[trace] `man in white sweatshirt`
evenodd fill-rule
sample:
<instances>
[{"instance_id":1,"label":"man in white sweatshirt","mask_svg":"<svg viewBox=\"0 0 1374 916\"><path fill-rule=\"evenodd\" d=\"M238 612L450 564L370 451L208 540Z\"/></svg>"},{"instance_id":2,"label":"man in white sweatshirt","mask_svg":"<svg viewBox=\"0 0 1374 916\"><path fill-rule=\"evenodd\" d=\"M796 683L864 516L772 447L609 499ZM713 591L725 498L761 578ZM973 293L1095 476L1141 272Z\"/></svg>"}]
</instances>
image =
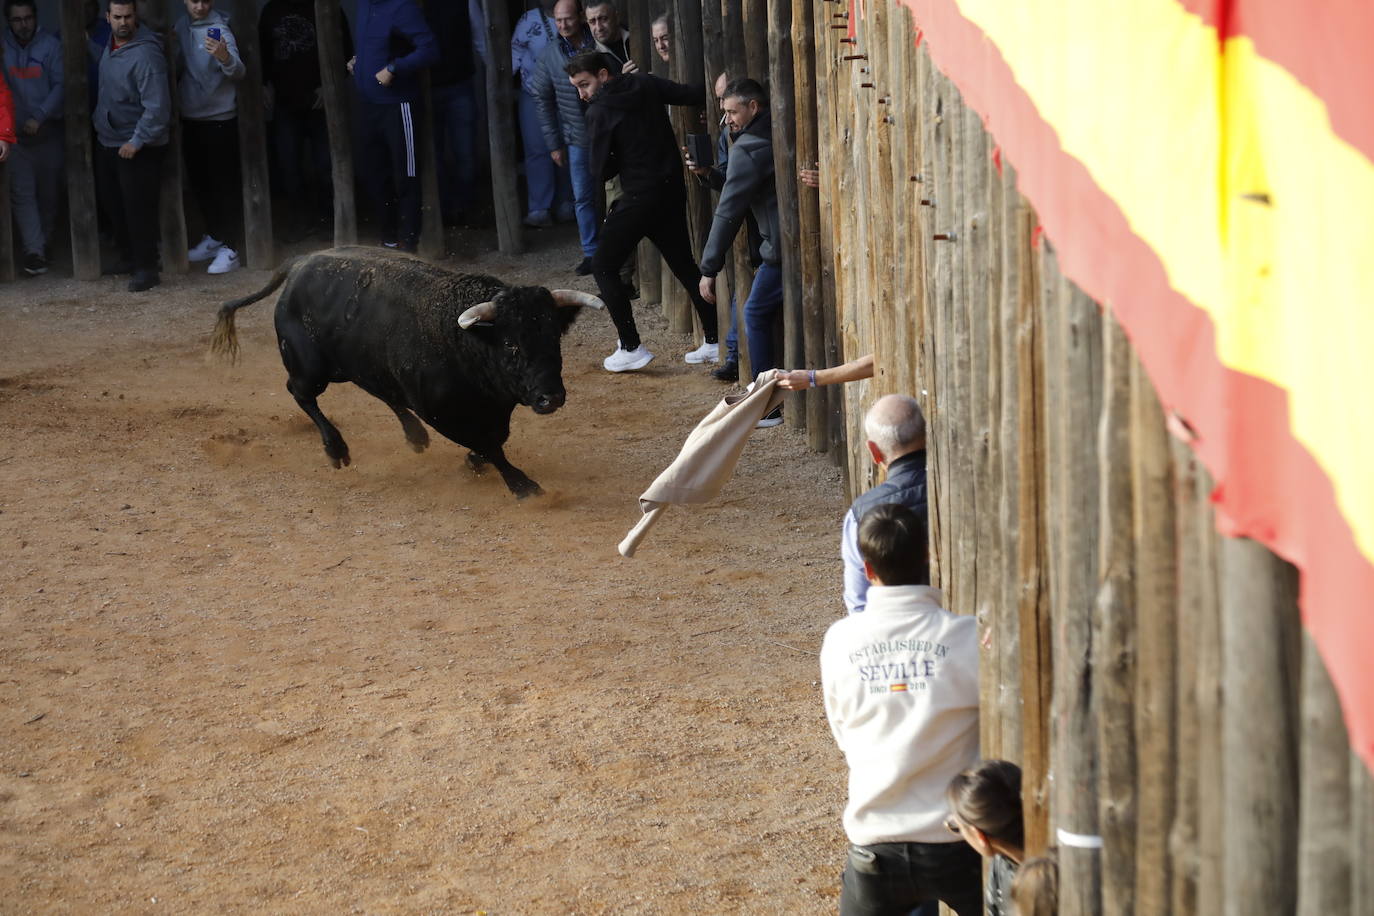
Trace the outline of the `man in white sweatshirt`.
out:
<instances>
[{"instance_id":1,"label":"man in white sweatshirt","mask_svg":"<svg viewBox=\"0 0 1374 916\"><path fill-rule=\"evenodd\" d=\"M841 916L904 916L923 903L941 900L961 916L981 914L981 864L977 853L944 825L949 812L944 791L953 777L978 760L978 650L975 619L943 611L941 592L922 583L929 581L927 535L924 519L901 504L883 504L866 512L859 524L859 547L870 583L865 613L840 619L827 631L820 656L825 707L832 732L849 765L849 795L843 821L851 845L843 877Z\"/></svg>"}]
</instances>

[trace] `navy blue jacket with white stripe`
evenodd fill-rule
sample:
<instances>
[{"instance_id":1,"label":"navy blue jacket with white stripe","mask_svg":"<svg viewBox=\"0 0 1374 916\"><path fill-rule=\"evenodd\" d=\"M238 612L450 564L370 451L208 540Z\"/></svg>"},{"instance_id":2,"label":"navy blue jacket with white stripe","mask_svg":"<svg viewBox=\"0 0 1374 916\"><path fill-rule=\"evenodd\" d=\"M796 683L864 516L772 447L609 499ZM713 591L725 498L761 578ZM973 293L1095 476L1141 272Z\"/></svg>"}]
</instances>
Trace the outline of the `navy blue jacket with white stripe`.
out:
<instances>
[{"instance_id":1,"label":"navy blue jacket with white stripe","mask_svg":"<svg viewBox=\"0 0 1374 916\"><path fill-rule=\"evenodd\" d=\"M356 35L356 59L354 69L354 79L360 96L364 101L376 104L418 103L420 96L418 70L437 63L440 57L438 45L422 13L414 0L362 0L358 5ZM375 75L389 65L393 67L394 75L389 87L379 84Z\"/></svg>"}]
</instances>

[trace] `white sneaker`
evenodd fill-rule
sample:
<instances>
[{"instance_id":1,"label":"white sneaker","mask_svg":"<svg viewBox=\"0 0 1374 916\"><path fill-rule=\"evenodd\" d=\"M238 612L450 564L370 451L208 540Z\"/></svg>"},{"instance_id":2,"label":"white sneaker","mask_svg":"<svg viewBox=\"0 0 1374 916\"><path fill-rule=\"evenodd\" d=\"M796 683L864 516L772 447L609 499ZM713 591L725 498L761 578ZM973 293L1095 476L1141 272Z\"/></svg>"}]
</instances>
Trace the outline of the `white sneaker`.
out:
<instances>
[{"instance_id":1,"label":"white sneaker","mask_svg":"<svg viewBox=\"0 0 1374 916\"><path fill-rule=\"evenodd\" d=\"M188 251L188 260L193 263L197 263L209 260L216 257L217 252L223 248L223 243L206 234L197 244Z\"/></svg>"},{"instance_id":2,"label":"white sneaker","mask_svg":"<svg viewBox=\"0 0 1374 916\"><path fill-rule=\"evenodd\" d=\"M603 365L606 370L612 372L622 372L638 370L646 366L654 359L654 355L642 344L634 350L628 351L622 347L618 346L615 352L604 360Z\"/></svg>"},{"instance_id":3,"label":"white sneaker","mask_svg":"<svg viewBox=\"0 0 1374 916\"><path fill-rule=\"evenodd\" d=\"M701 346L685 354L684 359L687 364L715 363L719 361L719 343L703 343Z\"/></svg>"},{"instance_id":4,"label":"white sneaker","mask_svg":"<svg viewBox=\"0 0 1374 916\"><path fill-rule=\"evenodd\" d=\"M238 269L242 266L238 254L232 249L227 246L221 245L214 257L213 261L207 269L208 274L224 274Z\"/></svg>"}]
</instances>

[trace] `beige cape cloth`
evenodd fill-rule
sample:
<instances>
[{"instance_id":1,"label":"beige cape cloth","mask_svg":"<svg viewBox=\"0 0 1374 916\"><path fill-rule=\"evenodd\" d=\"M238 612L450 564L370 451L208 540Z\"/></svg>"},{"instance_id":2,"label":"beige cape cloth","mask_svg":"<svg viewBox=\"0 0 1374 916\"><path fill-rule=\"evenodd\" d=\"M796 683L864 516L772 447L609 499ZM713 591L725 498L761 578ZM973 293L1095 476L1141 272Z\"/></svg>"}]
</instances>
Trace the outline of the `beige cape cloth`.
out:
<instances>
[{"instance_id":1,"label":"beige cape cloth","mask_svg":"<svg viewBox=\"0 0 1374 916\"><path fill-rule=\"evenodd\" d=\"M760 419L783 402L785 391L777 387L775 370L765 370L745 394L727 396L696 426L685 442L678 456L641 495L639 502L643 516L617 547L622 555L630 558L669 503L702 504L715 498L732 475L746 441Z\"/></svg>"}]
</instances>

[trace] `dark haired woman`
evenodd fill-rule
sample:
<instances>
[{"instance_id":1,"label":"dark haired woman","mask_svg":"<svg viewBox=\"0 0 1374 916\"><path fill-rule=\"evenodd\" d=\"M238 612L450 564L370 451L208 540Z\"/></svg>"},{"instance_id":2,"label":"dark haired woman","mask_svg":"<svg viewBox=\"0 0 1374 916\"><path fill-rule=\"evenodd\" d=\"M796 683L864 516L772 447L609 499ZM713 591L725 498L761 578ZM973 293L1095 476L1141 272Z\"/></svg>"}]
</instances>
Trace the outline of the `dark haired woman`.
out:
<instances>
[{"instance_id":1,"label":"dark haired woman","mask_svg":"<svg viewBox=\"0 0 1374 916\"><path fill-rule=\"evenodd\" d=\"M991 860L985 894L986 916L1010 916L1010 885L1019 865L1024 858L1024 833L1021 794L1021 769L1012 762L1001 760L985 760L957 775L947 788L947 798L953 814L946 821L947 828L963 837L966 842L982 856Z\"/></svg>"}]
</instances>

